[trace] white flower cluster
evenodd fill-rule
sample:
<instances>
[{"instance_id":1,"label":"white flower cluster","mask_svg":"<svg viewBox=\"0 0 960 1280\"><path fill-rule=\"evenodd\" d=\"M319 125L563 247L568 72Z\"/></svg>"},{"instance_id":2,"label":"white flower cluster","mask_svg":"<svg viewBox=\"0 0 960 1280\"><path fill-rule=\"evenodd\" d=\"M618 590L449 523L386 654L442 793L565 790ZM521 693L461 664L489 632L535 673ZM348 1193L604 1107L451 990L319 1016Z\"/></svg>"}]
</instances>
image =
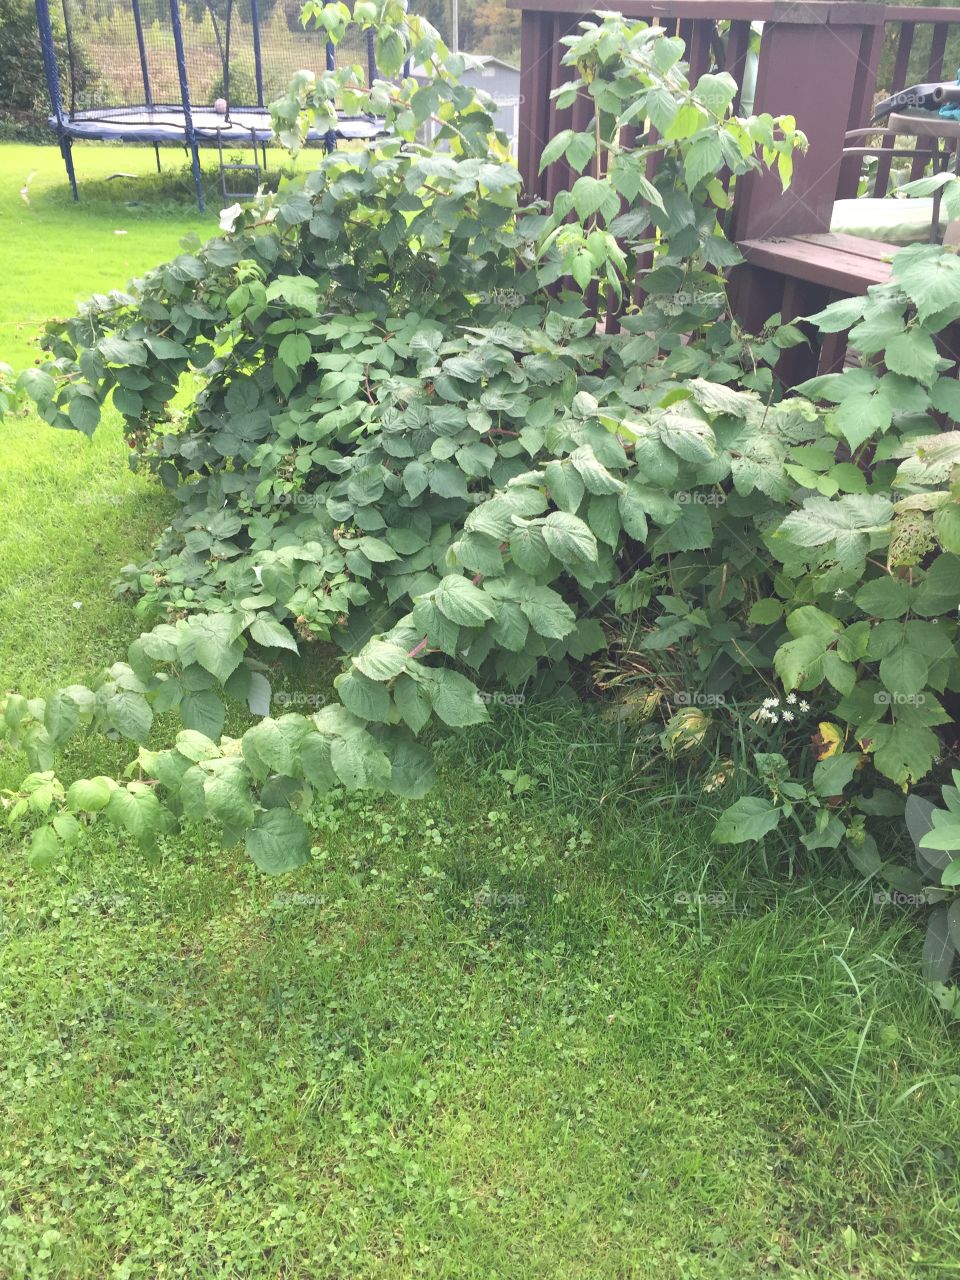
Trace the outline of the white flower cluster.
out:
<instances>
[{"instance_id":1,"label":"white flower cluster","mask_svg":"<svg viewBox=\"0 0 960 1280\"><path fill-rule=\"evenodd\" d=\"M781 709L781 699L773 697L764 699L762 706L755 715L756 720L765 721L771 724L778 724L781 720L785 723L792 723L796 718L796 713L789 708L796 706L799 711L804 713L810 710L809 703L805 700L799 700L794 692L786 695L785 701L788 705Z\"/></svg>"}]
</instances>

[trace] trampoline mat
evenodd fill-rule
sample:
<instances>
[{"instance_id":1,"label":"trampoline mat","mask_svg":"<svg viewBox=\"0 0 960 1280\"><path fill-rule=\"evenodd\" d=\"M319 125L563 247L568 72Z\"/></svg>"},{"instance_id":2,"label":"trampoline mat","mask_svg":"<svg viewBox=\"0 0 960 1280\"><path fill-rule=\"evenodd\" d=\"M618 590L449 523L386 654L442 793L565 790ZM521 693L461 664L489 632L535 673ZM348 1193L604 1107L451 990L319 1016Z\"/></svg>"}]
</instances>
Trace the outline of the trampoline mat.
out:
<instances>
[{"instance_id":1,"label":"trampoline mat","mask_svg":"<svg viewBox=\"0 0 960 1280\"><path fill-rule=\"evenodd\" d=\"M179 107L131 107L81 111L59 122L56 116L49 116L50 127L68 137L77 139L156 143L185 143L187 138L185 112ZM230 111L228 119L211 108L203 108L190 112L197 143L249 143L255 138L258 143L273 139L274 132L269 111L259 108L237 108ZM341 116L334 132L336 137L347 140L365 140L381 136L386 132L382 118ZM307 140L319 141L326 136L325 131L310 129Z\"/></svg>"}]
</instances>

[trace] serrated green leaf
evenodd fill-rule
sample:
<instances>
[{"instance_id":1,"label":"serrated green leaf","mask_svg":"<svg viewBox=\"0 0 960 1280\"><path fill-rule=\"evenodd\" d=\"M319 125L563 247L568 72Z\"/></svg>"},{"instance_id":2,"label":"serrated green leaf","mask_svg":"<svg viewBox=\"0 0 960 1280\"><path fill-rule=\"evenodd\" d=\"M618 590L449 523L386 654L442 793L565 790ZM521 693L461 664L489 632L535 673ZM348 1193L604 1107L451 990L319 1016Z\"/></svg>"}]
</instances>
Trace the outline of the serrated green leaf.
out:
<instances>
[{"instance_id":1,"label":"serrated green leaf","mask_svg":"<svg viewBox=\"0 0 960 1280\"><path fill-rule=\"evenodd\" d=\"M357 671L348 671L338 676L334 681L334 685L341 700L348 710L365 720L384 723L389 719L391 703L390 691L383 684L371 679Z\"/></svg>"},{"instance_id":2,"label":"serrated green leaf","mask_svg":"<svg viewBox=\"0 0 960 1280\"><path fill-rule=\"evenodd\" d=\"M251 638L257 643L266 647L282 648L300 653L297 644L290 632L274 617L267 613L260 613L250 627L249 632Z\"/></svg>"},{"instance_id":3,"label":"serrated green leaf","mask_svg":"<svg viewBox=\"0 0 960 1280\"><path fill-rule=\"evenodd\" d=\"M576 618L573 612L558 593L545 586L532 586L526 590L522 598L517 602L534 630L540 635L552 639L560 639L567 635L575 628Z\"/></svg>"},{"instance_id":4,"label":"serrated green leaf","mask_svg":"<svg viewBox=\"0 0 960 1280\"><path fill-rule=\"evenodd\" d=\"M551 553L563 564L578 563L585 561L596 561L598 554L597 541L588 525L577 516L563 512L553 512L546 519L542 527L543 537Z\"/></svg>"},{"instance_id":5,"label":"serrated green leaf","mask_svg":"<svg viewBox=\"0 0 960 1280\"><path fill-rule=\"evenodd\" d=\"M477 586L465 578L452 573L443 578L433 595L433 603L450 621L462 626L479 626L495 616L495 610L491 598Z\"/></svg>"},{"instance_id":6,"label":"serrated green leaf","mask_svg":"<svg viewBox=\"0 0 960 1280\"><path fill-rule=\"evenodd\" d=\"M425 672L424 683L434 710L441 720L452 727L457 727L485 722L488 718L486 708L475 685L463 675L447 668L438 667L429 669Z\"/></svg>"},{"instance_id":7,"label":"serrated green leaf","mask_svg":"<svg viewBox=\"0 0 960 1280\"><path fill-rule=\"evenodd\" d=\"M308 829L302 818L287 809L273 808L261 814L255 827L246 833L246 851L260 869L270 875L280 874L294 870L308 862L310 851L310 838Z\"/></svg>"},{"instance_id":8,"label":"serrated green leaf","mask_svg":"<svg viewBox=\"0 0 960 1280\"><path fill-rule=\"evenodd\" d=\"M546 464L544 471L546 485L551 497L558 507L567 512L575 513L579 507L584 495L584 483L572 461L562 461L554 459Z\"/></svg>"}]
</instances>

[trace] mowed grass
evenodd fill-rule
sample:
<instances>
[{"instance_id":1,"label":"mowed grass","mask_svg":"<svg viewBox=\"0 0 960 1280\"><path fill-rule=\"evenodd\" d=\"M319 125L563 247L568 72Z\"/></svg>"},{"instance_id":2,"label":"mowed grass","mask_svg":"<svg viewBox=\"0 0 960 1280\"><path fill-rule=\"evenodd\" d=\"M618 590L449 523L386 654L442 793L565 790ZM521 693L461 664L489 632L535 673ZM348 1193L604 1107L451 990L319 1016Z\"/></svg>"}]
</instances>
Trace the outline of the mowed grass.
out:
<instances>
[{"instance_id":1,"label":"mowed grass","mask_svg":"<svg viewBox=\"0 0 960 1280\"><path fill-rule=\"evenodd\" d=\"M955 1278L959 1253L960 1074L955 1039L917 980L918 937L910 913L882 910L844 868L798 856L803 877L709 847L710 812L692 784L650 775L593 709L533 703L497 709L492 725L439 743L441 785L426 802L330 797L313 814L315 861L303 874L268 881L236 850L221 852L204 830L185 830L149 865L126 842L96 831L49 873L30 872L15 834L0 836L0 1278L214 1277L296 1280L420 1276L477 1280L726 1280L755 1277ZM115 660L138 627L130 605L110 598L116 568L144 554L170 507L147 478L129 473L120 431L108 425L91 443L23 416L0 425L0 684L39 694ZM105 200L67 206L56 151L2 146L2 332L29 357L16 324L42 307L63 314L87 289L111 287L176 249L179 232L198 224L188 204L143 212L142 252L104 229L125 223ZM70 752L65 778L122 766L130 750L92 741ZM275 672L278 690L326 699L324 661ZM89 249L50 269L43 251L54 230ZM14 786L25 765L0 755L2 782ZM19 174L33 168L30 208L18 205ZM145 157L114 151L110 163L128 169ZM526 774L530 788L517 795L508 770Z\"/></svg>"},{"instance_id":2,"label":"mowed grass","mask_svg":"<svg viewBox=\"0 0 960 1280\"><path fill-rule=\"evenodd\" d=\"M143 553L171 507L168 496L130 471L117 415L111 413L91 443L75 433L52 430L35 417L0 421L0 504L7 533L0 554L0 686L48 687L48 674L89 676L111 661L138 631L128 606L114 603L109 585L118 568ZM116 289L178 251L182 237L190 231L214 233L216 215L203 218L192 203L189 188L173 180L157 189L151 148L79 145L74 149L82 202L74 205L58 148L0 143L0 359L18 370L41 359L37 336L47 318L69 316L84 297ZM165 148L164 165L178 166L181 152ZM142 174L142 179L106 178L117 172ZM65 662L51 670L52 654Z\"/></svg>"}]
</instances>

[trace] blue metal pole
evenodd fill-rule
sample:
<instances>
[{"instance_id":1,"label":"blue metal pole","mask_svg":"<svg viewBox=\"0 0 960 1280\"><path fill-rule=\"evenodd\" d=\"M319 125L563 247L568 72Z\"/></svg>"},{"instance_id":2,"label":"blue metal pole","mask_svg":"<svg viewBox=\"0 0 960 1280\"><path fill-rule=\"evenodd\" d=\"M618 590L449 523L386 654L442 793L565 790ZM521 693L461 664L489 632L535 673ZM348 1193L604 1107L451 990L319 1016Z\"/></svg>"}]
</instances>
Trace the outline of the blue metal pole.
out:
<instances>
[{"instance_id":1,"label":"blue metal pole","mask_svg":"<svg viewBox=\"0 0 960 1280\"><path fill-rule=\"evenodd\" d=\"M371 27L366 30L368 72L368 88L371 87L374 81L377 77L377 69L375 57L375 30Z\"/></svg>"},{"instance_id":2,"label":"blue metal pole","mask_svg":"<svg viewBox=\"0 0 960 1280\"><path fill-rule=\"evenodd\" d=\"M58 124L63 122L62 102L59 85L59 77L49 9L48 0L36 0L35 6L37 15L41 50L45 76L53 114L57 117Z\"/></svg>"},{"instance_id":3,"label":"blue metal pole","mask_svg":"<svg viewBox=\"0 0 960 1280\"><path fill-rule=\"evenodd\" d=\"M260 23L257 0L251 0L251 15L253 27L253 40L257 97L257 105L261 108L265 106L263 87Z\"/></svg>"},{"instance_id":4,"label":"blue metal pole","mask_svg":"<svg viewBox=\"0 0 960 1280\"><path fill-rule=\"evenodd\" d=\"M71 185L74 201L78 201L79 197L71 149L71 141L64 128L63 108L48 0L35 0L35 4L44 71L50 100L52 113L55 118L57 135L68 178Z\"/></svg>"},{"instance_id":5,"label":"blue metal pole","mask_svg":"<svg viewBox=\"0 0 960 1280\"><path fill-rule=\"evenodd\" d=\"M178 0L170 0L171 17L182 103L185 120L185 137L192 156L192 169L199 209L202 213L205 208L204 202L197 140L192 118L183 36Z\"/></svg>"},{"instance_id":6,"label":"blue metal pole","mask_svg":"<svg viewBox=\"0 0 960 1280\"><path fill-rule=\"evenodd\" d=\"M132 0L132 7L134 20L145 95L145 102L148 109L152 110L153 102L141 15L138 0Z\"/></svg>"}]
</instances>

